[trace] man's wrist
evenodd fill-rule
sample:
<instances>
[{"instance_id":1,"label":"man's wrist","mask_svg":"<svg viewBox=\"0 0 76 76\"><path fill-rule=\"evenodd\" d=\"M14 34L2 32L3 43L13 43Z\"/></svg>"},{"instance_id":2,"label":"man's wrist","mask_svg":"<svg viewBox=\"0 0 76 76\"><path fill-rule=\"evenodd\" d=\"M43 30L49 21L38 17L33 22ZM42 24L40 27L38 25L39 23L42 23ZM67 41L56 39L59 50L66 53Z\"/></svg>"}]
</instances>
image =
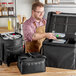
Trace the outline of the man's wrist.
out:
<instances>
[{"instance_id":1,"label":"man's wrist","mask_svg":"<svg viewBox=\"0 0 76 76\"><path fill-rule=\"evenodd\" d=\"M46 38L46 33L44 33L44 38Z\"/></svg>"}]
</instances>

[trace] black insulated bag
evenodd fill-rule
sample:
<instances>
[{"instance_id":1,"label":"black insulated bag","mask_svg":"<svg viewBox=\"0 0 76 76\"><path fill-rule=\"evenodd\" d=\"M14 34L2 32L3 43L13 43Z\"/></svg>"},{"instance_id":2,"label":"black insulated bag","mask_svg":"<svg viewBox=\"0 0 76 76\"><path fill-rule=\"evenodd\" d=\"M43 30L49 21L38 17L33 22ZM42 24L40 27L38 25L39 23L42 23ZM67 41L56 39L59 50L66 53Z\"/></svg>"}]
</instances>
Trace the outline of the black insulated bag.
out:
<instances>
[{"instance_id":1,"label":"black insulated bag","mask_svg":"<svg viewBox=\"0 0 76 76\"><path fill-rule=\"evenodd\" d=\"M2 65L2 55L3 57L2 50L2 42L1 33L0 35L0 65Z\"/></svg>"},{"instance_id":2,"label":"black insulated bag","mask_svg":"<svg viewBox=\"0 0 76 76\"><path fill-rule=\"evenodd\" d=\"M72 13L63 13L57 14L54 12L49 12L48 14L46 28L46 32L53 32L53 34L58 38L55 40L46 39L43 43L43 54L47 57L46 64L48 67L55 67L59 68L72 69L76 69L76 14Z\"/></svg>"},{"instance_id":3,"label":"black insulated bag","mask_svg":"<svg viewBox=\"0 0 76 76\"><path fill-rule=\"evenodd\" d=\"M13 62L17 61L19 55L23 54L24 53L23 42L22 35L18 33L14 32L16 33L8 33L2 34L3 44L3 48L4 54L3 61L6 65L7 64L8 67L12 61Z\"/></svg>"},{"instance_id":4,"label":"black insulated bag","mask_svg":"<svg viewBox=\"0 0 76 76\"><path fill-rule=\"evenodd\" d=\"M45 63L45 59L46 57L37 53L27 53L23 55L18 57L18 64L17 64L19 69L22 75L23 74L34 73L45 72L46 70Z\"/></svg>"}]
</instances>

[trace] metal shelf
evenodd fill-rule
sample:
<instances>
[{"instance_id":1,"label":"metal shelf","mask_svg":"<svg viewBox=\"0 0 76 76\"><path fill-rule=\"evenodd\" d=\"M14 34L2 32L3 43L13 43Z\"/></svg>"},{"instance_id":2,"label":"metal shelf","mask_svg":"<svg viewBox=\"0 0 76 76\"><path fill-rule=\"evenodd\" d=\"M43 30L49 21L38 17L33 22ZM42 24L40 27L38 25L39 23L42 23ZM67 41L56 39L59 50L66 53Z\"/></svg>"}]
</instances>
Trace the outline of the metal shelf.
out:
<instances>
[{"instance_id":1,"label":"metal shelf","mask_svg":"<svg viewBox=\"0 0 76 76\"><path fill-rule=\"evenodd\" d=\"M16 0L12 0L14 3L14 16L0 16L0 20L2 18L6 18L6 19L10 18L14 18L15 22L15 25L14 23L15 27L14 29L16 32L17 28L17 24L16 17L17 19L16 10ZM7 2L8 0L5 1Z\"/></svg>"},{"instance_id":2,"label":"metal shelf","mask_svg":"<svg viewBox=\"0 0 76 76\"><path fill-rule=\"evenodd\" d=\"M16 18L18 16L0 16L0 18L10 18L8 17L12 18Z\"/></svg>"}]
</instances>

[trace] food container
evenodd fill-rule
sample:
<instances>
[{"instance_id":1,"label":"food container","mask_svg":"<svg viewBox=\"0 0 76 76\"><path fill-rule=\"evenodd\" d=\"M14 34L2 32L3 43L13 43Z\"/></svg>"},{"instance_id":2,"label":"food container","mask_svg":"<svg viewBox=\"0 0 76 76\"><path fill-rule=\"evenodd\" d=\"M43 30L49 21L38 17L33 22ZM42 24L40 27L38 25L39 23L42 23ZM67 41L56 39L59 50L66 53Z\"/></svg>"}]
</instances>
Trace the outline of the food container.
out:
<instances>
[{"instance_id":1,"label":"food container","mask_svg":"<svg viewBox=\"0 0 76 76\"><path fill-rule=\"evenodd\" d=\"M15 4L13 2L9 2L8 5L8 15L10 16L14 16L14 8L13 4Z\"/></svg>"},{"instance_id":2,"label":"food container","mask_svg":"<svg viewBox=\"0 0 76 76\"><path fill-rule=\"evenodd\" d=\"M8 13L7 2L2 2L2 16L8 16Z\"/></svg>"}]
</instances>

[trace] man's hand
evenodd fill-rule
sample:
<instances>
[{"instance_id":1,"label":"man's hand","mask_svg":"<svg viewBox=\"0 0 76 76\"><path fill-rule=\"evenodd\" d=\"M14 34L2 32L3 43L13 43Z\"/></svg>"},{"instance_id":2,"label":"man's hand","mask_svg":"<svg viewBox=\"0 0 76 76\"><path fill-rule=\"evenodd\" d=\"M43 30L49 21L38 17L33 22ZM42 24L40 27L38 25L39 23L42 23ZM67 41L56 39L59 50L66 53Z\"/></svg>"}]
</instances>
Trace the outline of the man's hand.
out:
<instances>
[{"instance_id":1,"label":"man's hand","mask_svg":"<svg viewBox=\"0 0 76 76\"><path fill-rule=\"evenodd\" d=\"M56 14L60 14L61 12L60 11L56 11Z\"/></svg>"},{"instance_id":2,"label":"man's hand","mask_svg":"<svg viewBox=\"0 0 76 76\"><path fill-rule=\"evenodd\" d=\"M57 39L54 35L53 33L35 33L32 38L32 40L37 40L45 38L52 39Z\"/></svg>"},{"instance_id":3,"label":"man's hand","mask_svg":"<svg viewBox=\"0 0 76 76\"><path fill-rule=\"evenodd\" d=\"M52 34L54 33L45 33L45 38L52 39L58 39Z\"/></svg>"}]
</instances>

